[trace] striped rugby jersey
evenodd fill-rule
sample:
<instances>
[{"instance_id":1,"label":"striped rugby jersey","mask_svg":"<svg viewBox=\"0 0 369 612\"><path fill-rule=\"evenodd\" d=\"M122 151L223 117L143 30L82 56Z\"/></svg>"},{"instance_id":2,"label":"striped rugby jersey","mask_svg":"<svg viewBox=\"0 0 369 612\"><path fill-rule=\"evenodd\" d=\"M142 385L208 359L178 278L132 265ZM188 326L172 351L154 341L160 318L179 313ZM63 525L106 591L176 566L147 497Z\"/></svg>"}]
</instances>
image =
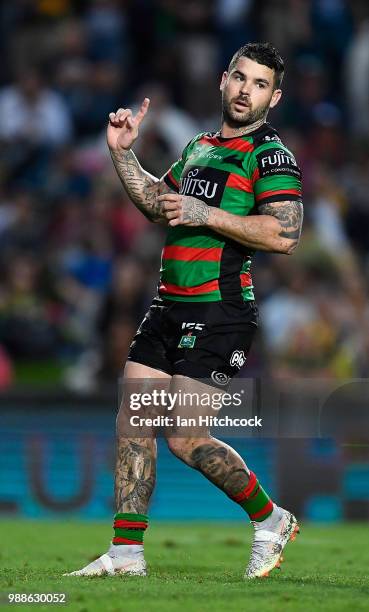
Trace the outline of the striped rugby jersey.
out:
<instances>
[{"instance_id":1,"label":"striped rugby jersey","mask_svg":"<svg viewBox=\"0 0 369 612\"><path fill-rule=\"evenodd\" d=\"M292 154L282 143L276 130L266 123L253 132L241 137L223 138L217 133L200 133L186 146L180 159L174 163L162 179L174 191L200 199L210 206L219 207L233 214L243 216L257 213L261 203L301 199L301 173ZM254 299L250 268L253 251L205 227L176 226L168 229L165 245L162 252L161 273L158 291L161 298L178 301L203 302L240 299L245 301Z\"/></svg>"}]
</instances>

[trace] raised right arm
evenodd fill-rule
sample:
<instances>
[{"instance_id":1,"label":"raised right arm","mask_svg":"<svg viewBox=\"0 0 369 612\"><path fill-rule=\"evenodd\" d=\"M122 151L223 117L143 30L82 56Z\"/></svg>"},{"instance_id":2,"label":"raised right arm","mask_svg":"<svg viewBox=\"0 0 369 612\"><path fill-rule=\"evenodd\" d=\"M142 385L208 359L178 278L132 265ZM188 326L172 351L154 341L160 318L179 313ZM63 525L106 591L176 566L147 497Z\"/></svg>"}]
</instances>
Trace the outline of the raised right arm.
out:
<instances>
[{"instance_id":1,"label":"raised right arm","mask_svg":"<svg viewBox=\"0 0 369 612\"><path fill-rule=\"evenodd\" d=\"M167 224L167 219L162 215L162 203L157 201L157 196L171 192L171 190L164 181L153 176L142 168L131 148L138 135L138 129L149 107L150 100L146 97L135 118L131 110L121 108L115 113L109 113L109 123L107 129L107 141L113 162L118 175L130 198L137 208L152 222L161 222Z\"/></svg>"},{"instance_id":2,"label":"raised right arm","mask_svg":"<svg viewBox=\"0 0 369 612\"><path fill-rule=\"evenodd\" d=\"M152 222L168 222L163 218L162 211L162 203L157 201L158 196L172 191L163 180L160 180L144 170L131 149L125 150L118 150L110 149L111 157L118 175L130 198L137 208Z\"/></svg>"}]
</instances>

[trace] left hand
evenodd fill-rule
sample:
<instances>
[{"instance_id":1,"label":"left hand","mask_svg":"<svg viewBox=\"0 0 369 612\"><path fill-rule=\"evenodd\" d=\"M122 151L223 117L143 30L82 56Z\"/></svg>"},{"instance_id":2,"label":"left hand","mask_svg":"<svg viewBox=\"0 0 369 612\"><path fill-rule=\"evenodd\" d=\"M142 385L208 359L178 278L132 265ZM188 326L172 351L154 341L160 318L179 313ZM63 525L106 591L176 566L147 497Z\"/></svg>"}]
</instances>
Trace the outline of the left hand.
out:
<instances>
[{"instance_id":1,"label":"left hand","mask_svg":"<svg viewBox=\"0 0 369 612\"><path fill-rule=\"evenodd\" d=\"M157 197L157 201L161 203L163 215L168 221L168 225L172 227L179 225L186 225L196 227L206 225L210 211L210 207L202 201L194 197L172 193L168 193Z\"/></svg>"}]
</instances>

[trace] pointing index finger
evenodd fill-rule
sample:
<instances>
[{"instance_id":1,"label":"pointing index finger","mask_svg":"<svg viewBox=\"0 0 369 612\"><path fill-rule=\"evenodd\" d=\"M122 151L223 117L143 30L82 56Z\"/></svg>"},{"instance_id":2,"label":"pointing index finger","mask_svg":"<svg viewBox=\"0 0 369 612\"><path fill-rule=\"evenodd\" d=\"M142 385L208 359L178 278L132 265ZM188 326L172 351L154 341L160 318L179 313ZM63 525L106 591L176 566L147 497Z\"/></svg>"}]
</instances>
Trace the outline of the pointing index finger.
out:
<instances>
[{"instance_id":1,"label":"pointing index finger","mask_svg":"<svg viewBox=\"0 0 369 612\"><path fill-rule=\"evenodd\" d=\"M150 99L146 97L143 102L135 118L136 124L140 125L148 110L150 103Z\"/></svg>"}]
</instances>

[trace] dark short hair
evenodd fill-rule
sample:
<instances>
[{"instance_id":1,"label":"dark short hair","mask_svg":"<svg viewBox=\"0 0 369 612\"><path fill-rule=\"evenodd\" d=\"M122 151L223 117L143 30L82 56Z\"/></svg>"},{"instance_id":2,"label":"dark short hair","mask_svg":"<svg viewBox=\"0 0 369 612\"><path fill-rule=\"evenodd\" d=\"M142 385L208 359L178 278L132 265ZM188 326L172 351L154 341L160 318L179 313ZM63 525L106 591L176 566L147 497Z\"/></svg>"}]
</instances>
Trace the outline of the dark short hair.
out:
<instances>
[{"instance_id":1,"label":"dark short hair","mask_svg":"<svg viewBox=\"0 0 369 612\"><path fill-rule=\"evenodd\" d=\"M268 42L263 43L249 43L240 48L233 56L230 62L228 70L230 72L235 66L240 57L246 57L262 65L264 65L274 70L275 75L274 78L274 84L275 88L279 88L282 82L284 73L284 63L282 58L274 46Z\"/></svg>"}]
</instances>

